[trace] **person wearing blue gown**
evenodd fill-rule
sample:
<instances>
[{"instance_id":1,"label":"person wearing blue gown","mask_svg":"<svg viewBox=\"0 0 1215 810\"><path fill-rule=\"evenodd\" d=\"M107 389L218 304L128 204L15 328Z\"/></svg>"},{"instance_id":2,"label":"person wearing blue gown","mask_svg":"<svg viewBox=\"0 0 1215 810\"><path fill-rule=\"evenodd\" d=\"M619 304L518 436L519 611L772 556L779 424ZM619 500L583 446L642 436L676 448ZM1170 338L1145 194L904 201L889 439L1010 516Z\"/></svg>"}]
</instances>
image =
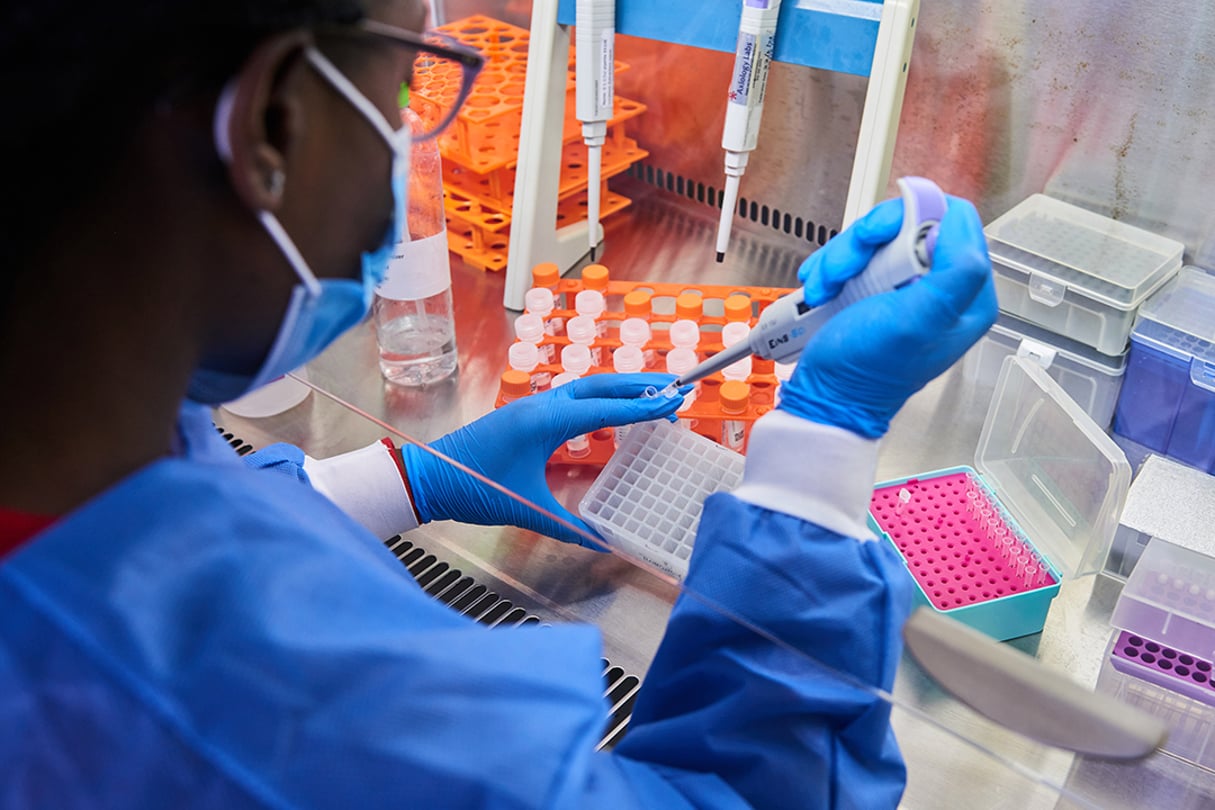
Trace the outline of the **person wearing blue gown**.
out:
<instances>
[{"instance_id":1,"label":"person wearing blue gown","mask_svg":"<svg viewBox=\"0 0 1215 810\"><path fill-rule=\"evenodd\" d=\"M399 230L411 136L399 123L397 95L419 50L462 62L471 81L478 57L419 36L427 12L419 0L137 0L119 5L44 0L8 3L0 13L0 63L9 103L1 132L13 206L0 223L6 253L0 284L0 425L0 807L882 808L897 805L906 777L886 705L874 692L891 688L900 656L900 629L910 609L910 579L897 556L869 534L865 520L880 439L905 400L956 361L993 321L997 310L981 223L971 204L950 197L930 273L911 286L857 303L833 319L807 346L777 408L754 425L742 486L707 500L686 583L637 699L628 733L611 751L595 751L605 718L598 629L576 625L485 628L426 595L381 541L434 519L523 527L571 543L586 537L485 486L419 448L382 443L326 460L280 444L241 459L214 433L209 410L307 362L363 317ZM668 416L680 401L639 396L669 376L597 375L495 410L432 445L578 527L585 525L556 502L543 479L546 458L561 442L589 430ZM902 203L882 203L809 258L798 273L811 303L828 300L900 229Z\"/></svg>"}]
</instances>

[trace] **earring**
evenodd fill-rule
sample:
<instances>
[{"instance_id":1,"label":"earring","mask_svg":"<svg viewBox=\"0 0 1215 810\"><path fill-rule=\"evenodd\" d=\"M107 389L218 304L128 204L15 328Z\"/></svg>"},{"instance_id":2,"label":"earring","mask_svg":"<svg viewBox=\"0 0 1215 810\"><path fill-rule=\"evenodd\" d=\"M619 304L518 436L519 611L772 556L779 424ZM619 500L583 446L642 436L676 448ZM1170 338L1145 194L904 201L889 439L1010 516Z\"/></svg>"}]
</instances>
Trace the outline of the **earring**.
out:
<instances>
[{"instance_id":1,"label":"earring","mask_svg":"<svg viewBox=\"0 0 1215 810\"><path fill-rule=\"evenodd\" d=\"M285 173L280 169L275 169L267 180L267 191L271 194L277 197L282 193L285 182Z\"/></svg>"}]
</instances>

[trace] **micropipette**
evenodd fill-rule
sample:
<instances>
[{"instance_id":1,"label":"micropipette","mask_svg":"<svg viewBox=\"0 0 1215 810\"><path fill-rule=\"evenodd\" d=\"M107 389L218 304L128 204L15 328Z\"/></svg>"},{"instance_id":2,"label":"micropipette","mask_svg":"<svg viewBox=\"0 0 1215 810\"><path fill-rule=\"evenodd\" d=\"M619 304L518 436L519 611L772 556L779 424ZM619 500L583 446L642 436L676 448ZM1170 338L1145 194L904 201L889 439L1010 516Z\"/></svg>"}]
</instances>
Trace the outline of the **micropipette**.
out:
<instances>
[{"instance_id":1,"label":"micropipette","mask_svg":"<svg viewBox=\"0 0 1215 810\"><path fill-rule=\"evenodd\" d=\"M576 0L576 117L582 124L582 131L588 154L587 223L591 262L595 261L599 226L602 149L606 138L607 122L612 118L614 101L614 60L615 0Z\"/></svg>"},{"instance_id":2,"label":"micropipette","mask_svg":"<svg viewBox=\"0 0 1215 810\"><path fill-rule=\"evenodd\" d=\"M864 298L901 287L913 281L928 270L935 247L938 225L946 210L946 196L932 181L918 177L906 177L898 181L904 205L904 219L898 235L876 253L865 270L848 281L834 299L816 307L809 307L804 300L804 287L775 300L765 309L747 339L711 356L670 384L664 394L700 380L751 354L781 363L795 360L812 337L835 313Z\"/></svg>"},{"instance_id":3,"label":"micropipette","mask_svg":"<svg viewBox=\"0 0 1215 810\"><path fill-rule=\"evenodd\" d=\"M716 261L722 262L729 242L734 212L738 199L741 177L745 171L750 153L756 146L770 64L774 52L776 32L781 0L743 0L735 58L722 137L722 147L725 151L725 186L716 245Z\"/></svg>"}]
</instances>

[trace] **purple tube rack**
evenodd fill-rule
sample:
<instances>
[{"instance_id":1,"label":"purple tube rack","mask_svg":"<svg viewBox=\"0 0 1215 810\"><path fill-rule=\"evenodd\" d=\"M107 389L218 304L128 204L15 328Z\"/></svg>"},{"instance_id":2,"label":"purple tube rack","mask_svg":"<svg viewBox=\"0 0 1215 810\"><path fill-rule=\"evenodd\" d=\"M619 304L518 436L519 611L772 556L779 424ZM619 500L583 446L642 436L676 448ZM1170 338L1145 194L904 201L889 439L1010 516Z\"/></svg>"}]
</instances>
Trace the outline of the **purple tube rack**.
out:
<instances>
[{"instance_id":1,"label":"purple tube rack","mask_svg":"<svg viewBox=\"0 0 1215 810\"><path fill-rule=\"evenodd\" d=\"M870 510L879 527L887 533L908 564L910 571L933 606L943 611L1052 586L1059 580L988 490L971 473L957 472L930 478L915 478L874 490ZM909 497L905 502L899 493L905 490Z\"/></svg>"},{"instance_id":2,"label":"purple tube rack","mask_svg":"<svg viewBox=\"0 0 1215 810\"><path fill-rule=\"evenodd\" d=\"M1184 695L1211 706L1215 706L1215 686L1212 682L1213 666L1211 662L1168 647L1122 630L1111 652L1111 662L1118 671Z\"/></svg>"}]
</instances>

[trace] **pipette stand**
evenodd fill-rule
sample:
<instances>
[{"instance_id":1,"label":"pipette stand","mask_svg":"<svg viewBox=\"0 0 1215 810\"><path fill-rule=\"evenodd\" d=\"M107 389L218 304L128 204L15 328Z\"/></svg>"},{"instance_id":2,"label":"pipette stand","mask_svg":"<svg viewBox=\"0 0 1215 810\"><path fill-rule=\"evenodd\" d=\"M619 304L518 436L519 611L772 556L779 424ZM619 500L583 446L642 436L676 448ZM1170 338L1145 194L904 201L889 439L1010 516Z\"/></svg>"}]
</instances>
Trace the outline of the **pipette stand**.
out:
<instances>
[{"instance_id":1,"label":"pipette stand","mask_svg":"<svg viewBox=\"0 0 1215 810\"><path fill-rule=\"evenodd\" d=\"M870 77L842 223L844 227L885 197L920 0L836 0L830 3L813 0L786 0L782 5L774 60ZM511 230L503 305L509 310L522 311L534 264L553 261L566 273L588 253L587 221L556 228L556 221L570 32L574 16L574 0L534 0ZM617 33L733 53L743 0L617 0Z\"/></svg>"},{"instance_id":2,"label":"pipette stand","mask_svg":"<svg viewBox=\"0 0 1215 810\"><path fill-rule=\"evenodd\" d=\"M569 26L557 24L558 0L536 0L533 6L516 177L515 191L504 300L506 309L521 311L524 306L524 296L530 285L532 267L538 262L555 262L565 273L588 254L588 222L584 220L557 229L556 224L570 39ZM601 224L596 244L603 238Z\"/></svg>"}]
</instances>

